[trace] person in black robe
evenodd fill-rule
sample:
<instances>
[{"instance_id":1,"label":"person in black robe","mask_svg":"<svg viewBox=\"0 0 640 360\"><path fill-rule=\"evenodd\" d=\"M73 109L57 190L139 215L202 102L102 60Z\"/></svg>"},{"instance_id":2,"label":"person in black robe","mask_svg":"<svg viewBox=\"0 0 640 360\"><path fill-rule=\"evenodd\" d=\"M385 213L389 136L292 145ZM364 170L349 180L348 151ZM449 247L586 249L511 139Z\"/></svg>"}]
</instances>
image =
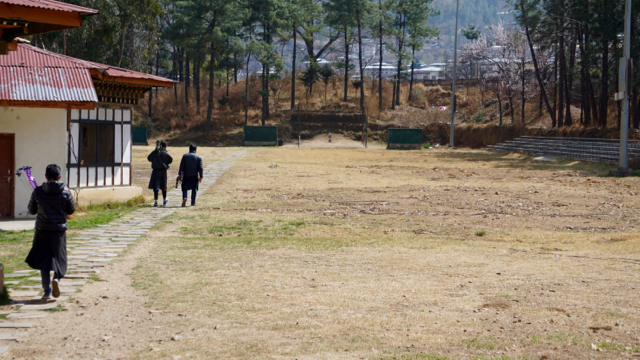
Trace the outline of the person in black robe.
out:
<instances>
[{"instance_id":1,"label":"person in black robe","mask_svg":"<svg viewBox=\"0 0 640 360\"><path fill-rule=\"evenodd\" d=\"M173 160L171 156L168 153L166 149L167 145L166 141L162 141L156 149L149 154L148 159L152 166L153 171L149 183L148 188L154 190L154 206L158 206L158 200L159 192L162 191L163 201L163 205L168 204L167 195L167 171Z\"/></svg>"},{"instance_id":2,"label":"person in black robe","mask_svg":"<svg viewBox=\"0 0 640 360\"><path fill-rule=\"evenodd\" d=\"M52 164L47 166L45 174L47 181L33 191L28 206L29 213L36 216L35 233L32 247L25 261L30 267L41 271L42 284L44 292L43 299L50 299L53 294L54 299L60 296L59 281L65 276L67 269L66 236L67 224L67 216L73 214L75 210L75 204L70 190L60 181L61 175L61 170L59 166ZM54 272L53 282L50 278L50 271Z\"/></svg>"},{"instance_id":3,"label":"person in black robe","mask_svg":"<svg viewBox=\"0 0 640 360\"><path fill-rule=\"evenodd\" d=\"M186 207L188 191L191 191L191 206L195 206L198 187L203 178L203 162L200 156L196 154L197 149L197 145L189 145L189 153L183 155L179 169L179 179L182 180L182 187L183 196L182 207Z\"/></svg>"}]
</instances>

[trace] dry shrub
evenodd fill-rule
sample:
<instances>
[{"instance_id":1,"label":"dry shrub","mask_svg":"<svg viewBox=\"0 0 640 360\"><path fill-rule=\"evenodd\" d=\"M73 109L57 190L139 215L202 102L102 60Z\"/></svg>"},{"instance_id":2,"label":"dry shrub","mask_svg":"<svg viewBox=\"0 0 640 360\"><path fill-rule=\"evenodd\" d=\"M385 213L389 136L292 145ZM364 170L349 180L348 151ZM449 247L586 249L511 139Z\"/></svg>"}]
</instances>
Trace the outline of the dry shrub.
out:
<instances>
[{"instance_id":1,"label":"dry shrub","mask_svg":"<svg viewBox=\"0 0 640 360\"><path fill-rule=\"evenodd\" d=\"M439 86L432 87L426 88L425 93L425 98L427 106L449 106L451 101L451 96L452 92L447 90L441 89L443 88Z\"/></svg>"},{"instance_id":2,"label":"dry shrub","mask_svg":"<svg viewBox=\"0 0 640 360\"><path fill-rule=\"evenodd\" d=\"M422 83L417 83L416 85L415 83L411 92L411 101L408 103L412 106L421 107L427 105L425 102L426 99L425 96L427 89Z\"/></svg>"}]
</instances>

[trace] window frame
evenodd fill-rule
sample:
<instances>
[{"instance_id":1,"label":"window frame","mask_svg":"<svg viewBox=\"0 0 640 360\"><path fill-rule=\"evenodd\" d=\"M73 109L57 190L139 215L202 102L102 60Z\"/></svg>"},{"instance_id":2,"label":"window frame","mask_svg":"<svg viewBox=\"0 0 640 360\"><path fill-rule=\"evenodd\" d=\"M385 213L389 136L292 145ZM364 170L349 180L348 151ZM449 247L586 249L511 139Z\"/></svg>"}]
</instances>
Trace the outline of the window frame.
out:
<instances>
[{"instance_id":1,"label":"window frame","mask_svg":"<svg viewBox=\"0 0 640 360\"><path fill-rule=\"evenodd\" d=\"M77 143L78 145L77 163L74 164L70 163L66 164L69 168L106 167L127 166L131 166L130 162L123 162L125 149L124 148L123 139L121 138L120 145L122 147L121 152L121 157L120 162L115 161L116 157L116 143L115 138L116 134L115 125L121 125L121 137L123 136L125 125L132 125L131 119L125 121L122 115L120 121L116 121L114 116L112 120L87 119L82 116L83 111L80 111L79 118L70 122L78 124L79 128L78 134L79 138ZM81 163L82 159L82 124L111 125L114 127L114 143L112 156L115 162L110 163ZM131 108L114 108L100 107L88 112L89 117L92 111L96 111L96 117L98 117L98 112L101 110L122 110L123 112L126 110L131 111ZM98 159L99 149L99 126L96 127L96 160Z\"/></svg>"}]
</instances>

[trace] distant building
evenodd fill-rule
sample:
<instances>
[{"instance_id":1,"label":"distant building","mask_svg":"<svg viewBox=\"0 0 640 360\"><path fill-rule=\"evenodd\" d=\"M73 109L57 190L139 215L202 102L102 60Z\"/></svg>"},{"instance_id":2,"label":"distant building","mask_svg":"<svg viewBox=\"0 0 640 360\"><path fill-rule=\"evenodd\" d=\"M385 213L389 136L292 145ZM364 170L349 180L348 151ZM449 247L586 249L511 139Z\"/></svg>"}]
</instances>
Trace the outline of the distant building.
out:
<instances>
[{"instance_id":1,"label":"distant building","mask_svg":"<svg viewBox=\"0 0 640 360\"><path fill-rule=\"evenodd\" d=\"M382 79L392 79L397 73L397 66L392 65L388 63L382 62ZM364 67L364 74L374 79L378 79L379 74L380 62L372 63Z\"/></svg>"},{"instance_id":2,"label":"distant building","mask_svg":"<svg viewBox=\"0 0 640 360\"><path fill-rule=\"evenodd\" d=\"M445 63L432 63L434 64L424 65L414 69L414 80L444 80L446 72L445 71ZM405 77L410 78L411 74L411 69L403 71Z\"/></svg>"}]
</instances>

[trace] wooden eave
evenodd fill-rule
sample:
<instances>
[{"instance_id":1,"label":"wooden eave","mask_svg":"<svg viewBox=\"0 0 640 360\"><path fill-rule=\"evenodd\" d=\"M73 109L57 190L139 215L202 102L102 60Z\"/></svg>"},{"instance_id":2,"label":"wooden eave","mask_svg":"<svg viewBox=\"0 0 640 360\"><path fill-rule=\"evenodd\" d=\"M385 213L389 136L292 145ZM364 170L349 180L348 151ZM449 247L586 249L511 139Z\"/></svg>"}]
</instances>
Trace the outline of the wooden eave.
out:
<instances>
[{"instance_id":1,"label":"wooden eave","mask_svg":"<svg viewBox=\"0 0 640 360\"><path fill-rule=\"evenodd\" d=\"M0 3L0 25L12 24L15 22L22 22L27 23L26 27L29 32L24 35L35 35L41 33L63 29L68 29L82 26L82 17L81 13L73 12L38 8Z\"/></svg>"},{"instance_id":2,"label":"wooden eave","mask_svg":"<svg viewBox=\"0 0 640 360\"><path fill-rule=\"evenodd\" d=\"M115 82L125 84L136 85L140 85L148 87L156 87L173 88L173 82L169 80L165 81L161 81L152 79L125 77L111 76L100 70L101 69L93 68L89 69L92 77L99 80L111 82Z\"/></svg>"},{"instance_id":3,"label":"wooden eave","mask_svg":"<svg viewBox=\"0 0 640 360\"><path fill-rule=\"evenodd\" d=\"M0 100L0 106L19 107L46 108L69 109L73 109L92 110L96 107L94 102L67 102L63 101L59 102L47 101L36 101Z\"/></svg>"}]
</instances>

